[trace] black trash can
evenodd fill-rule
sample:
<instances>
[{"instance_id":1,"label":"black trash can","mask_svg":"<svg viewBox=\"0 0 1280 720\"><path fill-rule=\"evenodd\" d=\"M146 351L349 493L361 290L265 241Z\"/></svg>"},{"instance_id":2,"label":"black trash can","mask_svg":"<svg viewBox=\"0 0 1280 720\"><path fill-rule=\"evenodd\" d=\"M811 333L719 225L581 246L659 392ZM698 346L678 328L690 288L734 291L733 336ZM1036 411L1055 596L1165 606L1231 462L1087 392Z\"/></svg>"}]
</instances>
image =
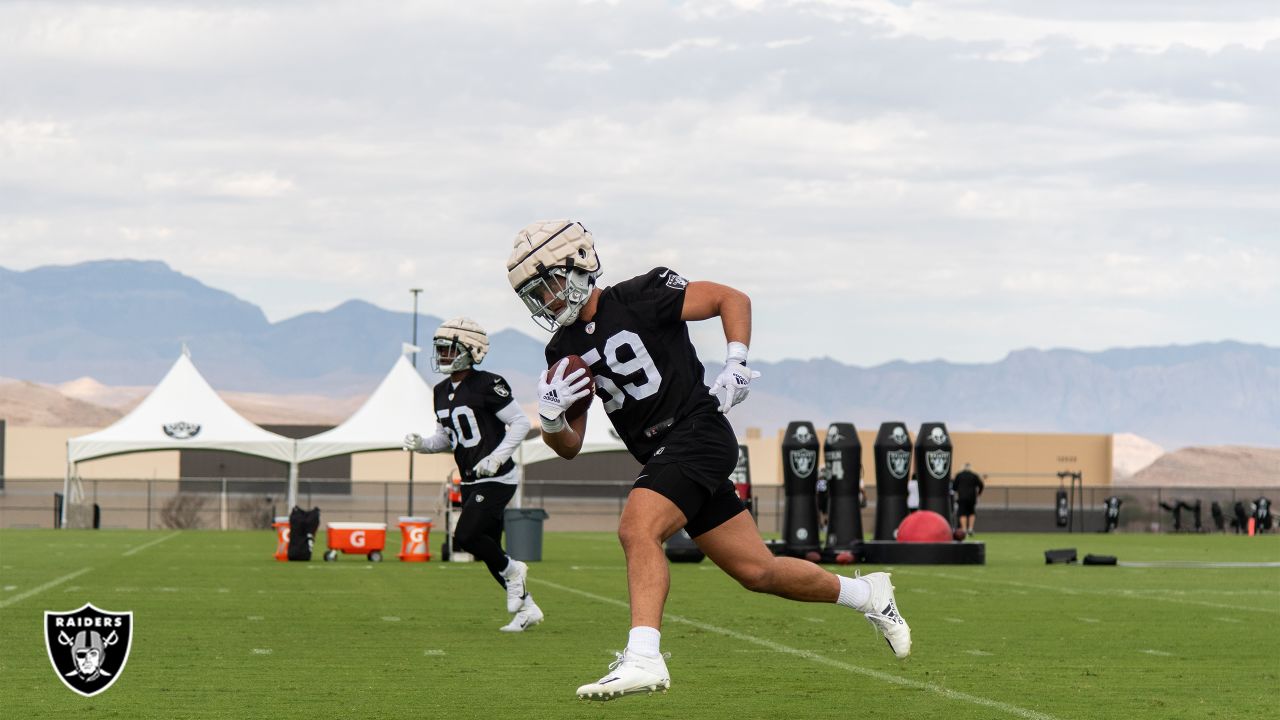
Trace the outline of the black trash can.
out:
<instances>
[{"instance_id":1,"label":"black trash can","mask_svg":"<svg viewBox=\"0 0 1280 720\"><path fill-rule=\"evenodd\" d=\"M504 515L504 528L506 535L506 552L512 558L523 561L542 561L543 521L550 516L543 508L506 508Z\"/></svg>"}]
</instances>

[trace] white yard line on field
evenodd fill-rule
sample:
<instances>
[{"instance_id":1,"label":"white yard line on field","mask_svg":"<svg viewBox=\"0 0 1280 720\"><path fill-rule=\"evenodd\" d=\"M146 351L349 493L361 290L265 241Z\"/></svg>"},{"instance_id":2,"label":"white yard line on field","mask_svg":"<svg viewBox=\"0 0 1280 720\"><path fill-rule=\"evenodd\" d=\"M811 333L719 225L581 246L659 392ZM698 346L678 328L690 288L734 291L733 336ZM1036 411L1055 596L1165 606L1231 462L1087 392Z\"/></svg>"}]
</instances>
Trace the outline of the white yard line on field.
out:
<instances>
[{"instance_id":1,"label":"white yard line on field","mask_svg":"<svg viewBox=\"0 0 1280 720\"><path fill-rule=\"evenodd\" d=\"M1098 590L1076 587L1066 588L1057 586L982 578L979 582L1054 592L1066 595L1092 595L1113 598L1125 598L1137 600L1151 600L1231 610L1280 614L1280 609L1231 605L1186 599L1160 596L1152 593L1168 592L1160 589L1146 590ZM939 572L913 572L912 574L971 582L975 581L973 577Z\"/></svg>"},{"instance_id":2,"label":"white yard line on field","mask_svg":"<svg viewBox=\"0 0 1280 720\"><path fill-rule=\"evenodd\" d=\"M949 689L933 683L922 682L828 658L813 652L788 646L772 641L676 615L666 614L664 620L682 624L760 646L773 651L809 660L819 664L866 676L883 682L931 692L946 698L984 707L1028 720L1059 720L1054 716L991 699ZM530 582L578 595L600 602L628 609L628 603L538 578L528 578Z\"/></svg>"},{"instance_id":3,"label":"white yard line on field","mask_svg":"<svg viewBox=\"0 0 1280 720\"><path fill-rule=\"evenodd\" d=\"M27 591L10 598L7 598L0 602L0 608L4 608L17 603L27 598L66 582L92 570L92 568L86 567L53 580Z\"/></svg>"},{"instance_id":4,"label":"white yard line on field","mask_svg":"<svg viewBox=\"0 0 1280 720\"><path fill-rule=\"evenodd\" d=\"M123 553L125 557L131 556L143 550L158 544L174 537L180 534L180 530L175 532L134 548Z\"/></svg>"}]
</instances>

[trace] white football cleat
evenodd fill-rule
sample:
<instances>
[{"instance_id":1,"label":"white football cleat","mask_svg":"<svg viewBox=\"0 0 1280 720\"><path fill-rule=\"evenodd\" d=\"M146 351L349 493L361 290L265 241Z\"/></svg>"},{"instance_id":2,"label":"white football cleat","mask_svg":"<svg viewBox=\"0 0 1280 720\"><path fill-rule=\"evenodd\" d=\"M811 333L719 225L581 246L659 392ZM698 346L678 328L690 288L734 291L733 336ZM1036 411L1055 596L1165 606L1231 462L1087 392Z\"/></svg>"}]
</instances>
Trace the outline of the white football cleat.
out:
<instances>
[{"instance_id":1,"label":"white football cleat","mask_svg":"<svg viewBox=\"0 0 1280 720\"><path fill-rule=\"evenodd\" d=\"M628 651L616 654L616 660L609 665L610 672L596 682L581 686L577 690L577 697L584 700L607 701L626 695L642 693L666 692L670 685L670 679L665 660L669 653L651 657Z\"/></svg>"},{"instance_id":2,"label":"white football cleat","mask_svg":"<svg viewBox=\"0 0 1280 720\"><path fill-rule=\"evenodd\" d=\"M507 625L499 629L504 632L521 632L543 621L545 615L532 600L531 596L526 596L521 608Z\"/></svg>"},{"instance_id":3,"label":"white football cleat","mask_svg":"<svg viewBox=\"0 0 1280 720\"><path fill-rule=\"evenodd\" d=\"M507 612L516 614L521 608L523 599L525 595L525 584L528 568L525 563L511 558L509 567L510 575L504 575L506 585L507 601Z\"/></svg>"},{"instance_id":4,"label":"white football cleat","mask_svg":"<svg viewBox=\"0 0 1280 720\"><path fill-rule=\"evenodd\" d=\"M911 631L898 609L894 595L894 587L890 581L890 573L876 572L860 577L869 583L872 589L868 603L869 610L863 614L867 619L882 635L898 659L904 659L910 655L912 644Z\"/></svg>"}]
</instances>

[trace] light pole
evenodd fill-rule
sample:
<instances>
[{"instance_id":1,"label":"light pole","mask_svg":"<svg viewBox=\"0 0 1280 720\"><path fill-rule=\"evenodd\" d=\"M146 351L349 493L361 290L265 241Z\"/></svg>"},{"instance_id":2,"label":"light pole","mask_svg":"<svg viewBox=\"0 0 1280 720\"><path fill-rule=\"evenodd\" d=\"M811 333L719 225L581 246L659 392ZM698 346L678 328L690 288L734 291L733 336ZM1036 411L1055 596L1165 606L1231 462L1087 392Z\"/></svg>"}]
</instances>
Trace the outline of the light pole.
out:
<instances>
[{"instance_id":1,"label":"light pole","mask_svg":"<svg viewBox=\"0 0 1280 720\"><path fill-rule=\"evenodd\" d=\"M415 349L411 356L411 364L416 369L418 334L418 297L423 288L410 288L413 298L412 343ZM408 482L408 515L413 516L414 484L414 457L416 453L412 451L409 453Z\"/></svg>"}]
</instances>

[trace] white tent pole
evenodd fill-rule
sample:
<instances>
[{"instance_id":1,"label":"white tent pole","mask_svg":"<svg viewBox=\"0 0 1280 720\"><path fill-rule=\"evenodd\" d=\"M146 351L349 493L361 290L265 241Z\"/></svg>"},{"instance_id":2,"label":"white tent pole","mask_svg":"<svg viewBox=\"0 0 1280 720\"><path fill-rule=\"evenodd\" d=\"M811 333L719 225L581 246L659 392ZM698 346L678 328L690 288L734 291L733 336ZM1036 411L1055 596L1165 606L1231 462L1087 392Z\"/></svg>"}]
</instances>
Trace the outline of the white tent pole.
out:
<instances>
[{"instance_id":1,"label":"white tent pole","mask_svg":"<svg viewBox=\"0 0 1280 720\"><path fill-rule=\"evenodd\" d=\"M296 459L290 462L289 471L286 514L290 513L292 509L297 503L298 477L298 464Z\"/></svg>"}]
</instances>

